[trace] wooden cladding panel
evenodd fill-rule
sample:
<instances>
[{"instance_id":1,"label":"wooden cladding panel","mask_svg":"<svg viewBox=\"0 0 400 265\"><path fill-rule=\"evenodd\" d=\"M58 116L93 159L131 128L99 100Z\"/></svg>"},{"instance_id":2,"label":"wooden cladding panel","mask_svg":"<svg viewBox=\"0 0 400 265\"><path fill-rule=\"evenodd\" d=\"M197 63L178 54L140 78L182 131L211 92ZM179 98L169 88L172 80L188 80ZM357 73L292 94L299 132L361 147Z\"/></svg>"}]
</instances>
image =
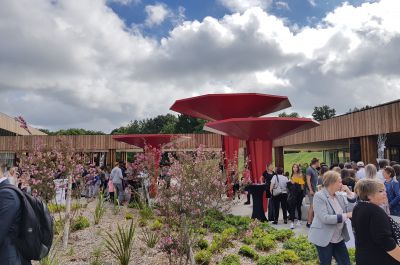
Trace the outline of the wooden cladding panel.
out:
<instances>
[{"instance_id":1,"label":"wooden cladding panel","mask_svg":"<svg viewBox=\"0 0 400 265\"><path fill-rule=\"evenodd\" d=\"M349 138L381 134L386 133L400 132L400 100L389 104L350 114L337 117L320 122L320 126L308 130L284 137L275 140L273 144L275 146L287 146L306 143L317 142Z\"/></svg>"},{"instance_id":2,"label":"wooden cladding panel","mask_svg":"<svg viewBox=\"0 0 400 265\"><path fill-rule=\"evenodd\" d=\"M284 167L284 152L283 147L275 147L274 150L275 166L276 167Z\"/></svg>"},{"instance_id":3,"label":"wooden cladding panel","mask_svg":"<svg viewBox=\"0 0 400 265\"><path fill-rule=\"evenodd\" d=\"M12 152L25 151L31 149L36 141L41 141L46 145L55 146L58 139L64 139L70 142L75 150L86 151L98 151L119 150L132 150L137 149L137 147L121 142L113 140L111 135L79 135L75 136L5 136L0 137L0 152ZM201 144L208 148L221 148L221 136L216 134L183 134L181 135L190 137L189 140L178 143L176 147L180 149L192 149L196 148ZM240 147L245 147L245 142L240 140Z\"/></svg>"},{"instance_id":4,"label":"wooden cladding panel","mask_svg":"<svg viewBox=\"0 0 400 265\"><path fill-rule=\"evenodd\" d=\"M375 164L376 164L377 150L377 137L375 136L367 136L365 137L360 137L361 153L361 160L366 164L370 163Z\"/></svg>"}]
</instances>

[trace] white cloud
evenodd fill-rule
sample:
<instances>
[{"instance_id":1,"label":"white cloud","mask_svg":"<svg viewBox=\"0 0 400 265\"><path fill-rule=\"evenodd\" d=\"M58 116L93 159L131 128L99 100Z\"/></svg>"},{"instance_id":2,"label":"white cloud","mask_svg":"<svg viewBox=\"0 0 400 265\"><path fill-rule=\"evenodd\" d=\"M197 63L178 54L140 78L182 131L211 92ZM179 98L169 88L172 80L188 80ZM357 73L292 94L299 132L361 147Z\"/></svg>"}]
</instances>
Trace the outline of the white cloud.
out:
<instances>
[{"instance_id":1,"label":"white cloud","mask_svg":"<svg viewBox=\"0 0 400 265\"><path fill-rule=\"evenodd\" d=\"M277 8L278 9L290 10L289 4L287 2L281 1L277 1L276 0L275 5Z\"/></svg>"},{"instance_id":2,"label":"white cloud","mask_svg":"<svg viewBox=\"0 0 400 265\"><path fill-rule=\"evenodd\" d=\"M313 7L316 7L316 3L315 0L308 0L309 4Z\"/></svg>"},{"instance_id":3,"label":"white cloud","mask_svg":"<svg viewBox=\"0 0 400 265\"><path fill-rule=\"evenodd\" d=\"M157 3L159 4L151 5L147 5L145 8L145 12L147 13L147 17L145 23L148 26L161 25L167 17L171 16L171 12L165 4Z\"/></svg>"},{"instance_id":4,"label":"white cloud","mask_svg":"<svg viewBox=\"0 0 400 265\"><path fill-rule=\"evenodd\" d=\"M167 113L169 108L176 99L207 93L240 92L255 92L287 95L292 102L293 110L304 116L309 116L315 106L327 104L336 108L338 113L342 113L356 106L373 105L394 99L400 92L399 52L400 40L400 1L386 0L357 7L345 5L333 11L319 24L313 27L297 28L295 32L279 18L270 15L258 7L250 8L242 13L236 13L219 19L208 17L201 21L181 21L172 29L167 37L159 41L143 36L139 30L133 31L125 26L122 20L102 1L92 0L51 2L46 0L30 1L0 1L0 37L0 111L14 116L22 114L28 122L52 129L78 127L109 131L133 119L141 119Z\"/></svg>"},{"instance_id":5,"label":"white cloud","mask_svg":"<svg viewBox=\"0 0 400 265\"><path fill-rule=\"evenodd\" d=\"M112 3L117 3L121 5L135 5L141 3L141 0L107 0L107 2Z\"/></svg>"},{"instance_id":6,"label":"white cloud","mask_svg":"<svg viewBox=\"0 0 400 265\"><path fill-rule=\"evenodd\" d=\"M220 4L221 4L228 9L233 12L242 12L250 8L254 7L258 7L264 9L265 9L272 4L272 0L218 0Z\"/></svg>"}]
</instances>

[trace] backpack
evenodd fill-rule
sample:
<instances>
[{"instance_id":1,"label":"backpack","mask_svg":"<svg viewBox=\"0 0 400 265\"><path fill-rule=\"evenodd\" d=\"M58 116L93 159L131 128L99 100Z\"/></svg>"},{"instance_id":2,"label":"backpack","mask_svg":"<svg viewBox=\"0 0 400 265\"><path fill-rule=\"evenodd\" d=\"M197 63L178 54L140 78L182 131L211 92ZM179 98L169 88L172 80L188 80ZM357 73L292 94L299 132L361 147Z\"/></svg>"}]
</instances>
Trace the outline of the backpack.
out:
<instances>
[{"instance_id":1,"label":"backpack","mask_svg":"<svg viewBox=\"0 0 400 265\"><path fill-rule=\"evenodd\" d=\"M282 192L282 190L279 183L279 176L276 174L275 176L277 181L276 185L275 183L273 188L272 190L272 194L273 196L277 196L281 194Z\"/></svg>"},{"instance_id":2,"label":"backpack","mask_svg":"<svg viewBox=\"0 0 400 265\"><path fill-rule=\"evenodd\" d=\"M12 238L12 239L22 257L27 260L40 260L47 256L51 247L53 239L53 219L48 210L46 205L42 201L23 192L13 185L4 185L1 189L10 189L15 191L20 199L21 203L21 223L19 227L19 234Z\"/></svg>"}]
</instances>

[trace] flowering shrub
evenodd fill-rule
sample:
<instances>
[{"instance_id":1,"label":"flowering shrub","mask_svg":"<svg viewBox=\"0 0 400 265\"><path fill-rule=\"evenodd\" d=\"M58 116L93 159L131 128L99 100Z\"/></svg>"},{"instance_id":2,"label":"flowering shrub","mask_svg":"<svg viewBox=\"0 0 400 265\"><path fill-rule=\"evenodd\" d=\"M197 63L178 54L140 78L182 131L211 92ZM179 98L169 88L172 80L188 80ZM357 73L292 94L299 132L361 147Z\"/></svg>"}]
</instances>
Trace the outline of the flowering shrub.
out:
<instances>
[{"instance_id":1,"label":"flowering shrub","mask_svg":"<svg viewBox=\"0 0 400 265\"><path fill-rule=\"evenodd\" d=\"M54 179L68 179L67 187L66 210L64 221L63 246L67 247L69 235L71 216L70 217L71 209L72 184L79 182L84 169L84 162L85 156L72 149L72 143L60 138L56 141L55 145L49 146L44 145L42 141L37 141L34 145L33 150L28 150L28 153L19 153L20 163L20 168L22 173L21 178L22 186L27 185L31 186L34 195L40 197L47 202L53 199L55 195L55 186Z\"/></svg>"},{"instance_id":2,"label":"flowering shrub","mask_svg":"<svg viewBox=\"0 0 400 265\"><path fill-rule=\"evenodd\" d=\"M178 245L179 247L178 241L171 236L165 236L161 238L159 242L159 248L164 252L170 255L177 255L178 251Z\"/></svg>"},{"instance_id":3,"label":"flowering shrub","mask_svg":"<svg viewBox=\"0 0 400 265\"><path fill-rule=\"evenodd\" d=\"M159 173L159 166L162 156L162 151L158 148L154 148L148 145L145 145L143 152L136 155L134 162L130 165L135 172L147 171L149 175L150 179L150 189L149 194L151 198L155 198L157 191L157 181Z\"/></svg>"},{"instance_id":4,"label":"flowering shrub","mask_svg":"<svg viewBox=\"0 0 400 265\"><path fill-rule=\"evenodd\" d=\"M71 174L75 179L79 179L83 171L83 156L76 153L70 148L71 144L68 142L58 139L55 145L51 147L45 146L42 141L37 141L34 145L33 150L28 150L28 153L23 153L19 154L20 162L20 167L22 174L21 178L22 184L31 186L32 190L37 191L38 195L47 202L54 198L55 194L55 185L53 180L57 178L66 179Z\"/></svg>"},{"instance_id":5,"label":"flowering shrub","mask_svg":"<svg viewBox=\"0 0 400 265\"><path fill-rule=\"evenodd\" d=\"M207 212L212 209L223 210L228 210L231 202L225 199L225 176L222 175L219 166L219 160L220 154L213 152L207 152L201 147L194 152L178 152L174 158L171 154L169 158L171 165L169 171L170 181L161 180L158 194L156 200L160 214L165 218L165 231L167 238L176 238L181 244L173 246L178 247L174 253L167 248L170 258L170 265L175 257L178 260L173 264L184 264L189 259L194 262L192 248L196 244L198 235L197 231L203 227L203 220Z\"/></svg>"}]
</instances>

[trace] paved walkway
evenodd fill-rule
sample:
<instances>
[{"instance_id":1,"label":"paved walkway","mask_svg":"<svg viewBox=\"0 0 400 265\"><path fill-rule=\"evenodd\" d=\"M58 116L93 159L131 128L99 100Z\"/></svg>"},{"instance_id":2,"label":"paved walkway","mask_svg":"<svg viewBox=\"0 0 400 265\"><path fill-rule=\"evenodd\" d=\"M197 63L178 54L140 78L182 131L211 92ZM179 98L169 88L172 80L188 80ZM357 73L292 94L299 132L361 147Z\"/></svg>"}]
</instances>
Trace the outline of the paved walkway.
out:
<instances>
[{"instance_id":1,"label":"paved walkway","mask_svg":"<svg viewBox=\"0 0 400 265\"><path fill-rule=\"evenodd\" d=\"M233 206L230 212L231 214L241 216L246 216L251 217L252 211L252 204L248 205L243 205L246 200L246 196L242 196L240 202L237 202L237 198L235 201L235 206ZM307 235L308 233L308 229L305 224L306 224L306 221L302 221L302 225L300 226L295 226L294 232L298 235ZM287 225L283 223L283 218L281 215L277 225L273 225L271 222L270 224L278 229L290 229L290 221ZM280 212L282 215L281 211Z\"/></svg>"}]
</instances>

